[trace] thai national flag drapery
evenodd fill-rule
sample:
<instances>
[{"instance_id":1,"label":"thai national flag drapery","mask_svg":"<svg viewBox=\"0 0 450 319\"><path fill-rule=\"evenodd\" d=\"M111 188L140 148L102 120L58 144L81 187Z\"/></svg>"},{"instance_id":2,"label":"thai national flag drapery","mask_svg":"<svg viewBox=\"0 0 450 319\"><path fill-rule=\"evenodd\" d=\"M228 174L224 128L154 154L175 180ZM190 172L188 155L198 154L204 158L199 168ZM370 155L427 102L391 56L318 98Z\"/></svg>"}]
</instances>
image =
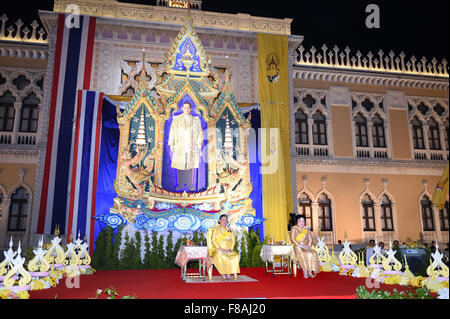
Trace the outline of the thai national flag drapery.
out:
<instances>
[{"instance_id":1,"label":"thai national flag drapery","mask_svg":"<svg viewBox=\"0 0 450 319\"><path fill-rule=\"evenodd\" d=\"M94 168L90 165L83 167L86 162L95 159L96 153L89 147L96 141L98 130L96 125L99 115L98 110L101 106L102 96L95 92L79 91L80 90L90 90L96 17L79 16L79 24L69 27L65 24L67 14L60 14L58 18L58 25L54 60L47 140L37 233L42 234L52 234L57 224L62 234L78 236L78 230L85 230L80 234L90 236L90 218L86 215L87 209L91 204L84 190L80 191L79 182L87 175L92 176ZM81 202L86 202L86 209L81 206ZM90 188L86 188L86 192L90 192ZM84 209L84 214L78 214ZM78 225L85 225L81 229ZM85 154L85 150L91 150Z\"/></svg>"}]
</instances>

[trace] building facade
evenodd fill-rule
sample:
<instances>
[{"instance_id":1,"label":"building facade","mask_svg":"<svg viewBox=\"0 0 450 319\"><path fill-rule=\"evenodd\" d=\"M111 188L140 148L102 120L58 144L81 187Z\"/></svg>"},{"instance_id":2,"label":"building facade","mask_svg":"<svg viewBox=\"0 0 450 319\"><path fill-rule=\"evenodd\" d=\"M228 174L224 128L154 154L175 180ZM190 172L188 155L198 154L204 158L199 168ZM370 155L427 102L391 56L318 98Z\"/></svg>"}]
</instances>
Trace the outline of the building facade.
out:
<instances>
[{"instance_id":1,"label":"building facade","mask_svg":"<svg viewBox=\"0 0 450 319\"><path fill-rule=\"evenodd\" d=\"M191 1L191 14L197 32L218 75L223 81L227 57L233 89L239 104L245 106L258 103L257 52L256 38L258 32L289 35L290 90L292 195L297 211L305 214L314 231L323 235L329 244L347 236L352 242L363 242L375 237L379 240L438 240L448 242L448 207L441 212L430 203L434 188L448 161L448 68L445 60L441 62L380 52L363 56L359 51L354 54L346 47L342 52L338 47L305 50L301 45L303 37L290 34L290 19L275 19L255 17L245 14L229 14L201 11L201 1ZM145 67L150 88L156 80L155 75L186 16L186 1L158 1L156 6L120 3L113 0L81 0L77 1L55 0L53 12L39 11L43 29L36 22L24 27L22 20L8 26L6 14L1 17L0 48L0 249L5 248L11 235L16 243L20 239L27 247L38 241L36 231L45 154L58 13L67 11L97 17L93 62L91 90L100 91L126 101L135 93L142 64L142 48L146 51Z\"/></svg>"}]
</instances>

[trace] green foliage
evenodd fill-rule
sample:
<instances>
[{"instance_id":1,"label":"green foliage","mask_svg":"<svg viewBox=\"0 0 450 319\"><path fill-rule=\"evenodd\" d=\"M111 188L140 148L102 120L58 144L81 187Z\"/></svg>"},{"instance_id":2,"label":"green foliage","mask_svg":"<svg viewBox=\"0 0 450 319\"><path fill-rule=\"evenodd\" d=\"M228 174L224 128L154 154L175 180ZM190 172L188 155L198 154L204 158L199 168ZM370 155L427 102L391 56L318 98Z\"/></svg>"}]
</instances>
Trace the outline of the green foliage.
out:
<instances>
[{"instance_id":1,"label":"green foliage","mask_svg":"<svg viewBox=\"0 0 450 319\"><path fill-rule=\"evenodd\" d=\"M146 233L144 239L145 250L143 264L144 269L152 269L151 266L151 261L152 245L148 233Z\"/></svg>"},{"instance_id":2,"label":"green foliage","mask_svg":"<svg viewBox=\"0 0 450 319\"><path fill-rule=\"evenodd\" d=\"M132 262L132 255L134 248L131 242L129 237L128 232L125 232L124 238L125 244L124 250L122 251L122 255L120 259L119 265L119 269L121 270L130 269Z\"/></svg>"},{"instance_id":3,"label":"green foliage","mask_svg":"<svg viewBox=\"0 0 450 319\"><path fill-rule=\"evenodd\" d=\"M97 299L103 295L107 298L105 299L118 299L115 297L119 296L119 295L116 289L112 286L103 290L103 291L99 289L96 292L96 296L88 299ZM128 296L130 295L124 296L120 299L137 299L137 297L135 294L131 296ZM56 295L55 298L56 300Z\"/></svg>"},{"instance_id":4,"label":"green foliage","mask_svg":"<svg viewBox=\"0 0 450 319\"><path fill-rule=\"evenodd\" d=\"M164 236L154 232L143 234L136 230L134 238L131 238L127 231L123 235L124 228L120 227L115 231L109 227L105 227L99 234L95 243L95 248L92 258L92 266L97 270L117 270L140 269L154 269L177 268L177 266L174 262L178 251L180 247L186 240L186 236L179 237L175 242L173 232L168 232L166 239L164 241ZM252 228L249 232L244 232L242 237L236 244L236 249L240 247L241 255L240 267L260 267L265 266L260 257L260 253L262 246L259 235L259 230L256 234ZM206 245L206 234L197 231L192 234L192 242L196 245ZM187 266L190 268L198 268L198 263L192 262ZM141 248L143 246L143 257L141 260ZM123 243L123 250L120 249Z\"/></svg>"},{"instance_id":5,"label":"green foliage","mask_svg":"<svg viewBox=\"0 0 450 319\"><path fill-rule=\"evenodd\" d=\"M244 231L239 243L241 252L240 267L263 267L265 263L261 260L260 253L262 248L262 244L260 240L259 229L256 233L252 228L248 231Z\"/></svg>"},{"instance_id":6,"label":"green foliage","mask_svg":"<svg viewBox=\"0 0 450 319\"><path fill-rule=\"evenodd\" d=\"M104 270L106 269L105 264L106 260L105 255L106 257L106 230L106 226L99 234L95 242L95 248L93 253L92 256L91 266L95 269L100 270Z\"/></svg>"},{"instance_id":7,"label":"green foliage","mask_svg":"<svg viewBox=\"0 0 450 319\"><path fill-rule=\"evenodd\" d=\"M110 258L109 267L108 269L119 269L120 264L120 260L119 258L121 242L123 230L123 226L122 226L117 229L117 232L114 238L113 247Z\"/></svg>"},{"instance_id":8,"label":"green foliage","mask_svg":"<svg viewBox=\"0 0 450 319\"><path fill-rule=\"evenodd\" d=\"M373 289L372 291L368 291L365 286L359 286L356 290L356 294L358 297L358 299L435 299L430 293L428 289L424 288L420 288L409 290L399 292L394 288L392 292L379 289Z\"/></svg>"},{"instance_id":9,"label":"green foliage","mask_svg":"<svg viewBox=\"0 0 450 319\"><path fill-rule=\"evenodd\" d=\"M135 234L134 246L133 265L134 269L143 269L143 265L141 259L141 248L142 242L141 235L140 231L136 231Z\"/></svg>"}]
</instances>

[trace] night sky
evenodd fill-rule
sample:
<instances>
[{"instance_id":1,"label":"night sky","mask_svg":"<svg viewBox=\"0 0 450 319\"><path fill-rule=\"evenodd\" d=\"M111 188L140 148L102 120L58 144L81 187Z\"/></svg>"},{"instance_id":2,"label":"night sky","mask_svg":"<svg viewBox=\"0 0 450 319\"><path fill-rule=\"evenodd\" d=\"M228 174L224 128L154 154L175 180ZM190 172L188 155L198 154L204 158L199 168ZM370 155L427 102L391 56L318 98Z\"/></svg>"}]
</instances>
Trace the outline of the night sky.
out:
<instances>
[{"instance_id":1,"label":"night sky","mask_svg":"<svg viewBox=\"0 0 450 319\"><path fill-rule=\"evenodd\" d=\"M318 49L325 43L330 49L335 45L342 49L349 45L353 55L358 49L365 55L370 49L375 55L380 48L387 54L391 49L397 54L403 50L407 56L414 55L419 58L425 56L429 59L436 57L439 61L443 58L449 59L449 0L443 0L339 0L279 0L275 1L223 0L203 0L202 9L206 11L229 13L247 13L255 16L279 18L292 18L291 33L304 36L303 46L308 49L312 44ZM0 14L6 13L10 19L7 24L14 22L20 17L27 24L37 17L38 9L53 11L53 0L37 0L32 3L28 1L16 0L2 3ZM372 3L378 5L380 9L380 29L368 29L365 25L366 17L370 14L365 12L366 6ZM154 5L157 0L123 0L119 2L127 2Z\"/></svg>"}]
</instances>

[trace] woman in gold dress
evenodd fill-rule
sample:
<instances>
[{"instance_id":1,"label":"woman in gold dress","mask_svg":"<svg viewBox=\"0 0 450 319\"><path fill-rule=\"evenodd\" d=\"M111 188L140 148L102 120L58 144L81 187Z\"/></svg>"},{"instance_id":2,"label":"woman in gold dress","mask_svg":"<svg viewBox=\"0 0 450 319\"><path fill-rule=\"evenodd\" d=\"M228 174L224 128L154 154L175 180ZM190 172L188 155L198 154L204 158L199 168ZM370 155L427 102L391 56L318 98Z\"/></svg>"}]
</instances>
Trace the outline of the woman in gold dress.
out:
<instances>
[{"instance_id":1,"label":"woman in gold dress","mask_svg":"<svg viewBox=\"0 0 450 319\"><path fill-rule=\"evenodd\" d=\"M219 217L219 224L208 231L208 247L209 253L213 261L214 265L224 280L229 280L232 274L234 274L235 280L240 270L239 264L240 258L238 252L234 251L236 241L235 236L231 228L227 226L228 222L228 216L224 214Z\"/></svg>"},{"instance_id":2,"label":"woman in gold dress","mask_svg":"<svg viewBox=\"0 0 450 319\"><path fill-rule=\"evenodd\" d=\"M316 251L312 248L313 242L313 236L310 228L305 226L305 216L301 215L297 215L295 218L295 226L291 227L290 236L291 241L294 246L295 255L298 262L303 271L305 279L309 277L314 278L316 274L320 272L319 265L318 257Z\"/></svg>"}]
</instances>

